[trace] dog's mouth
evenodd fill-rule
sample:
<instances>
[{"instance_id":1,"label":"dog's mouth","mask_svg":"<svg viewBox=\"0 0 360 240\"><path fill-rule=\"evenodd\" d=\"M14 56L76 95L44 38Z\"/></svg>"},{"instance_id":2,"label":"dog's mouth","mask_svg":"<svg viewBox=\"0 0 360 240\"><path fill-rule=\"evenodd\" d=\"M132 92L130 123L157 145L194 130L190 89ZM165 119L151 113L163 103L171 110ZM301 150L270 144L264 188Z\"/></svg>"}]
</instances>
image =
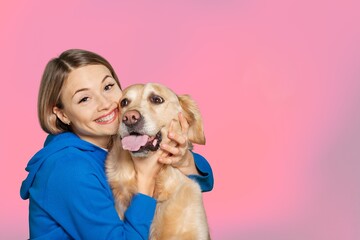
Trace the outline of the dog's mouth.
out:
<instances>
[{"instance_id":1,"label":"dog's mouth","mask_svg":"<svg viewBox=\"0 0 360 240\"><path fill-rule=\"evenodd\" d=\"M161 132L160 131L154 136L150 136L142 134L135 132L131 132L129 135L122 138L122 145L123 149L128 150L133 153L136 153L146 151L157 151L159 148L162 138Z\"/></svg>"}]
</instances>

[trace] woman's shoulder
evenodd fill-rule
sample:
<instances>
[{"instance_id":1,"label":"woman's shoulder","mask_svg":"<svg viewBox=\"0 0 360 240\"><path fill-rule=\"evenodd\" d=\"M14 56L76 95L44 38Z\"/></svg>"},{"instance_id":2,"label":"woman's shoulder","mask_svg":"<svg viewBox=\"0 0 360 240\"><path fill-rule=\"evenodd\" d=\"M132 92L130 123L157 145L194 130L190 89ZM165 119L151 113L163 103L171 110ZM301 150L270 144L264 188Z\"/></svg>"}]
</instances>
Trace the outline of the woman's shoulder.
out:
<instances>
[{"instance_id":1,"label":"woman's shoulder","mask_svg":"<svg viewBox=\"0 0 360 240\"><path fill-rule=\"evenodd\" d=\"M100 148L88 142L81 139L75 134L70 132L68 132L55 135L49 135L45 142L45 145L42 151L44 152L44 157L51 159L59 164L64 163L65 167L69 160L73 164L89 165L91 163L90 159L103 161L105 159L107 152ZM59 162L58 159L62 159Z\"/></svg>"},{"instance_id":2,"label":"woman's shoulder","mask_svg":"<svg viewBox=\"0 0 360 240\"><path fill-rule=\"evenodd\" d=\"M22 196L25 200L29 194L29 189L32 188L34 181L36 186L41 186L41 192L46 192L46 189L53 187L62 186L75 187L78 183L85 182L89 182L89 180L96 180L92 183L97 184L100 178L103 186L106 178L104 172L104 163L106 156L106 152L83 141L78 138L71 136L74 140L69 141L61 135L57 135L47 143L45 147L33 156L26 168L29 173L27 177L23 182L22 187ZM35 188L40 191L40 187Z\"/></svg>"},{"instance_id":3,"label":"woman's shoulder","mask_svg":"<svg viewBox=\"0 0 360 240\"><path fill-rule=\"evenodd\" d=\"M93 159L89 158L87 153L73 147L68 147L49 156L37 174L35 186L39 186L35 190L41 195L33 195L34 199L37 196L48 196L45 198L41 198L49 203L54 202L57 196L61 196L61 201L70 202L74 201L74 198L83 198L80 196L89 196L94 194L94 189L98 190L96 193L103 190L106 196L110 196L111 191L108 189L106 176L104 170L92 163Z\"/></svg>"},{"instance_id":4,"label":"woman's shoulder","mask_svg":"<svg viewBox=\"0 0 360 240\"><path fill-rule=\"evenodd\" d=\"M99 148L92 144L81 139L73 133L68 132L55 135L50 135L47 139L44 147L41 151L41 155L37 158L43 159L43 165L41 168L45 171L50 171L57 176L76 174L76 175L85 174L89 172L99 171L98 169L103 167L103 164L106 157L106 153L103 149Z\"/></svg>"},{"instance_id":5,"label":"woman's shoulder","mask_svg":"<svg viewBox=\"0 0 360 240\"><path fill-rule=\"evenodd\" d=\"M84 186L84 184L89 186L94 184L98 186L99 182L102 186L106 185L106 178L104 170L103 164L100 164L100 160L94 158L90 156L91 154L82 151L74 147L68 147L50 156L45 162L42 171L45 174L43 175L48 183L47 187L56 186L61 186L64 188L64 192L74 188L80 190L79 186Z\"/></svg>"},{"instance_id":6,"label":"woman's shoulder","mask_svg":"<svg viewBox=\"0 0 360 240\"><path fill-rule=\"evenodd\" d=\"M66 172L71 172L81 170L80 172L91 171L97 168L103 164L105 156L100 158L95 152L89 151L85 151L74 146L69 146L62 149L49 156L46 162L47 164L51 165L52 168L60 170L61 169L68 171Z\"/></svg>"}]
</instances>

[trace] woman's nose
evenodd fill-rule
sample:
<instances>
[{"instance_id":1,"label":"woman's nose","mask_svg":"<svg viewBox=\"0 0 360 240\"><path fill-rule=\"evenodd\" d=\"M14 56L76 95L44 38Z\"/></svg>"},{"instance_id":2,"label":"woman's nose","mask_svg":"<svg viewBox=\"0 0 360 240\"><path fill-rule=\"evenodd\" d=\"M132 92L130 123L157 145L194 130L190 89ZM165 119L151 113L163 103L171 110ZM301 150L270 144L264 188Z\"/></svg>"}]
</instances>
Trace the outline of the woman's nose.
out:
<instances>
[{"instance_id":1,"label":"woman's nose","mask_svg":"<svg viewBox=\"0 0 360 240\"><path fill-rule=\"evenodd\" d=\"M98 110L108 109L111 106L112 102L110 97L102 95L99 95L98 100Z\"/></svg>"}]
</instances>

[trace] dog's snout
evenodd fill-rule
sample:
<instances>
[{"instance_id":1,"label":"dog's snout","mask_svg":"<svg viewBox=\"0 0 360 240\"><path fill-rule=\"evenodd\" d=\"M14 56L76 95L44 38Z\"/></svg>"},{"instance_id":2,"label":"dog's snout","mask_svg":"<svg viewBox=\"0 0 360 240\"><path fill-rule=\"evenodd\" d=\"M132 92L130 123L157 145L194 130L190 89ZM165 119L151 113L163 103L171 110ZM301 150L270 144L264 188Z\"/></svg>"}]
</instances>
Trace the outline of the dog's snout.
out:
<instances>
[{"instance_id":1,"label":"dog's snout","mask_svg":"<svg viewBox=\"0 0 360 240\"><path fill-rule=\"evenodd\" d=\"M136 110L131 110L127 112L126 112L123 117L123 123L127 126L131 126L137 124L141 117L141 114Z\"/></svg>"}]
</instances>

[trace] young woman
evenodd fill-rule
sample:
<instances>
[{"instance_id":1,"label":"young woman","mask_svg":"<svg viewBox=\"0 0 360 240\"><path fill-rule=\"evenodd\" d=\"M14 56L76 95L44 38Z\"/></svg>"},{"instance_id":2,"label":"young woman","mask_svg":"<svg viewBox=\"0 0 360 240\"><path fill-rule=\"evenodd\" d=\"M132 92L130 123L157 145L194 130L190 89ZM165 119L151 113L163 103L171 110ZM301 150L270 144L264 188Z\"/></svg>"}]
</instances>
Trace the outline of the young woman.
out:
<instances>
[{"instance_id":1,"label":"young woman","mask_svg":"<svg viewBox=\"0 0 360 240\"><path fill-rule=\"evenodd\" d=\"M150 226L155 212L156 201L152 196L158 166L142 166L142 170L137 168L139 193L134 196L122 222L115 209L113 196L105 175L104 163L111 141L112 136L117 132L119 124L119 110L118 106L122 93L118 78L112 66L102 57L92 52L76 49L64 51L59 57L49 61L44 71L40 87L38 102L38 115L42 129L49 134L43 148L30 160L26 169L29 173L27 177L22 184L20 193L23 199L29 199L29 213L30 239L148 239ZM187 123L180 113L179 119L182 124L182 134L176 133L169 134L169 138L176 143L176 147L164 144L160 147L170 154L157 160L161 163L171 164L199 183L203 191L210 191L213 186L213 177L211 168L206 160L201 156L187 150Z\"/></svg>"}]
</instances>

